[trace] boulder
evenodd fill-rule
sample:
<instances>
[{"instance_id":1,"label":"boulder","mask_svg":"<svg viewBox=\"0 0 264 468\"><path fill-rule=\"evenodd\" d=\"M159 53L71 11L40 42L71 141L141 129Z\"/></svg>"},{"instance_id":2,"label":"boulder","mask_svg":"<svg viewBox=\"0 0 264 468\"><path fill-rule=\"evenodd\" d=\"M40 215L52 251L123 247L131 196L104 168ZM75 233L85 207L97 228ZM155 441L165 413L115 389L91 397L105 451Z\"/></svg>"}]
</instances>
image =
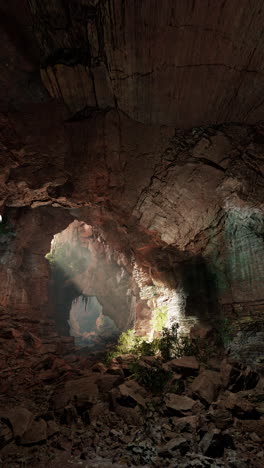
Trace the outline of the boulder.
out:
<instances>
[{"instance_id":1,"label":"boulder","mask_svg":"<svg viewBox=\"0 0 264 468\"><path fill-rule=\"evenodd\" d=\"M106 372L108 374L115 375L119 375L123 377L124 377L124 372L120 364L117 364L111 363Z\"/></svg>"},{"instance_id":2,"label":"boulder","mask_svg":"<svg viewBox=\"0 0 264 468\"><path fill-rule=\"evenodd\" d=\"M202 339L202 340L206 339L211 335L213 330L211 326L209 325L202 325L197 323L191 328L190 333L190 338L193 339Z\"/></svg>"},{"instance_id":3,"label":"boulder","mask_svg":"<svg viewBox=\"0 0 264 468\"><path fill-rule=\"evenodd\" d=\"M183 357L169 361L167 364L170 369L180 370L180 373L191 374L197 372L199 369L199 364L195 356L184 356Z\"/></svg>"},{"instance_id":4,"label":"boulder","mask_svg":"<svg viewBox=\"0 0 264 468\"><path fill-rule=\"evenodd\" d=\"M67 381L63 389L57 391L54 399L55 409L59 410L65 407L71 402L78 406L89 406L96 403L99 394L98 390L98 386L92 381L90 376L89 376ZM95 372L93 377L98 378Z\"/></svg>"},{"instance_id":5,"label":"boulder","mask_svg":"<svg viewBox=\"0 0 264 468\"><path fill-rule=\"evenodd\" d=\"M178 412L187 412L192 410L196 403L194 400L186 396L182 396L175 394L170 393L166 395L165 400L165 404L167 408L174 410Z\"/></svg>"},{"instance_id":6,"label":"boulder","mask_svg":"<svg viewBox=\"0 0 264 468\"><path fill-rule=\"evenodd\" d=\"M238 418L245 419L254 419L254 416L257 420L258 419L258 415L254 405L245 398L241 397L239 394L235 393L228 392L228 395L226 399L225 397L223 401L224 407L228 410L230 410L232 414Z\"/></svg>"},{"instance_id":7,"label":"boulder","mask_svg":"<svg viewBox=\"0 0 264 468\"><path fill-rule=\"evenodd\" d=\"M136 381L132 380L128 381L127 381L119 386L118 389L120 393L120 397L118 400L119 402L122 401L123 406L126 406L125 402L128 397L128 402L132 400L135 402L135 405L139 404L141 406L145 407L146 405L146 401L144 397L142 396L146 393L145 391ZM130 404L127 405L130 406Z\"/></svg>"},{"instance_id":8,"label":"boulder","mask_svg":"<svg viewBox=\"0 0 264 468\"><path fill-rule=\"evenodd\" d=\"M264 417L259 420L236 420L235 425L236 429L241 431L244 433L250 433L250 434L254 433L258 435L263 441L264 439Z\"/></svg>"},{"instance_id":9,"label":"boulder","mask_svg":"<svg viewBox=\"0 0 264 468\"><path fill-rule=\"evenodd\" d=\"M47 423L47 438L48 438L60 432L60 428L59 427L54 420L49 420Z\"/></svg>"},{"instance_id":10,"label":"boulder","mask_svg":"<svg viewBox=\"0 0 264 468\"><path fill-rule=\"evenodd\" d=\"M224 454L224 442L220 430L216 429L214 429L209 432L206 433L202 439L199 445L201 450L204 455L209 457L214 458L222 457Z\"/></svg>"},{"instance_id":11,"label":"boulder","mask_svg":"<svg viewBox=\"0 0 264 468\"><path fill-rule=\"evenodd\" d=\"M120 375L102 374L96 381L96 383L100 392L105 393L111 390L112 388L117 386L117 385L121 384L124 379Z\"/></svg>"},{"instance_id":12,"label":"boulder","mask_svg":"<svg viewBox=\"0 0 264 468\"><path fill-rule=\"evenodd\" d=\"M223 407L218 407L214 408L213 406L209 409L208 415L218 429L222 429L223 430L229 427L233 424L233 420L232 415L230 411Z\"/></svg>"},{"instance_id":13,"label":"boulder","mask_svg":"<svg viewBox=\"0 0 264 468\"><path fill-rule=\"evenodd\" d=\"M22 437L22 436L27 430L30 426L34 418L34 416L30 411L23 407L18 406L20 407L15 407L12 409L0 410L0 419L3 419L8 420L12 427L14 437Z\"/></svg>"},{"instance_id":14,"label":"boulder","mask_svg":"<svg viewBox=\"0 0 264 468\"><path fill-rule=\"evenodd\" d=\"M195 432L198 425L199 419L199 417L195 415L191 415L193 416L179 417L172 417L171 419L172 423L175 428L176 431L181 432Z\"/></svg>"},{"instance_id":15,"label":"boulder","mask_svg":"<svg viewBox=\"0 0 264 468\"><path fill-rule=\"evenodd\" d=\"M172 458L176 454L174 452L179 449L180 455L184 456L188 451L190 446L190 441L185 438L181 436L178 436L172 439L163 446L158 448L158 453L160 457L168 458Z\"/></svg>"},{"instance_id":16,"label":"boulder","mask_svg":"<svg viewBox=\"0 0 264 468\"><path fill-rule=\"evenodd\" d=\"M141 415L137 408L126 407L119 405L117 405L115 409L115 413L125 421L128 425L137 426L142 426L143 422L142 416Z\"/></svg>"},{"instance_id":17,"label":"boulder","mask_svg":"<svg viewBox=\"0 0 264 468\"><path fill-rule=\"evenodd\" d=\"M102 362L97 362L99 363L95 363L91 368L92 371L95 372L103 373L106 372L107 368L106 367Z\"/></svg>"},{"instance_id":18,"label":"boulder","mask_svg":"<svg viewBox=\"0 0 264 468\"><path fill-rule=\"evenodd\" d=\"M20 439L20 443L23 445L27 445L36 444L46 440L47 438L47 424L44 420L40 418L39 420L34 420L31 424L30 426Z\"/></svg>"},{"instance_id":19,"label":"boulder","mask_svg":"<svg viewBox=\"0 0 264 468\"><path fill-rule=\"evenodd\" d=\"M190 388L193 395L199 398L203 403L210 404L217 399L218 394L221 387L221 380L220 373L213 371L209 370L205 370L195 378L192 383Z\"/></svg>"},{"instance_id":20,"label":"boulder","mask_svg":"<svg viewBox=\"0 0 264 468\"><path fill-rule=\"evenodd\" d=\"M0 420L0 449L2 448L12 440L13 436L12 430L9 428L7 424Z\"/></svg>"}]
</instances>

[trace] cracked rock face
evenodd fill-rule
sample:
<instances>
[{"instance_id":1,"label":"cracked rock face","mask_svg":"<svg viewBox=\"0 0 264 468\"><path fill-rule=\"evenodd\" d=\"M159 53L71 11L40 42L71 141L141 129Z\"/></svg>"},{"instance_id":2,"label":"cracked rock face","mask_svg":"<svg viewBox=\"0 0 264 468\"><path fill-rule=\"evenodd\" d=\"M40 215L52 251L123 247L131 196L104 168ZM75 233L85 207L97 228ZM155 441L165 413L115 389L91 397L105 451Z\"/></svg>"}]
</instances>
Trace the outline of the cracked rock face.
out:
<instances>
[{"instance_id":1,"label":"cracked rock face","mask_svg":"<svg viewBox=\"0 0 264 468\"><path fill-rule=\"evenodd\" d=\"M116 450L126 457L120 463L151 463L155 455L173 467L176 452L183 466L222 466L223 452L232 466L261 466L264 453L260 451L263 423L264 309L264 138L263 111L263 2L240 0L184 0L155 0L29 0L11 0L0 7L2 23L0 77L0 262L0 391L5 396L0 409L0 432L1 460L10 467L15 457L33 466L35 444L41 444L44 466L67 466L71 456L74 463L95 466L119 466ZM210 336L214 331L234 361L212 362L207 370L189 355L161 365L174 371L174 381L167 398L172 417L168 419L168 410L151 395L154 405L145 420L138 408L146 396L128 376L131 355L112 362L108 369L89 352L89 359L77 349L67 327L68 315L64 313L64 325L59 329L54 298L50 294L51 275L45 255L49 252L53 236L75 226L90 256L92 266L69 278L78 282L78 293L70 291L68 299L80 295L98 297L106 313L122 331L133 324L138 335L153 334L152 321L165 306L170 319L176 320L184 332L194 324L192 333L211 344ZM53 465L46 455L46 442L54 451L64 452ZM191 374L195 377L188 391L177 382ZM148 356L139 364L149 369L154 356ZM233 436L238 452L237 460L231 440ZM198 439L191 441L191 431L197 431ZM117 441L129 449L121 453ZM97 447L103 450L97 465ZM61 288L66 291L69 285L65 278ZM146 430L153 439L146 441ZM219 398L224 387L229 391Z\"/></svg>"},{"instance_id":2,"label":"cracked rock face","mask_svg":"<svg viewBox=\"0 0 264 468\"><path fill-rule=\"evenodd\" d=\"M256 357L261 365L263 346L255 333L262 333L263 321L263 212L263 128L261 124L254 126L225 125L184 131L165 127L147 126L132 121L116 111L98 113L83 122L52 123L59 115L50 113L50 120L45 119L49 105L26 112L27 120L23 123L15 116L9 115L9 125L4 127L2 151L7 157L3 164L2 203L12 208L13 214L19 207L25 215L14 215L14 229L17 235L6 243L3 237L3 252L10 251L12 261L2 261L2 274L8 285L20 285L17 289L19 308L26 309L32 302L24 280L24 269L40 292L39 298L47 298L47 272L42 276L44 258L37 255L45 255L49 250L51 237L64 229L75 219L96 227L111 250L122 256L128 272L132 275L131 264L138 264L144 287L165 287L173 291L182 299L181 312L204 321L214 321L221 313L235 321L234 333L239 333L232 351L236 354L247 348L247 358L252 364ZM30 252L35 244L35 255L33 265L26 258L16 268L16 256L25 242L24 252ZM149 304L142 303L133 309L143 322L148 316ZM9 289L2 285L4 305L16 302ZM35 122L36 115L45 134L41 133Z\"/></svg>"},{"instance_id":3,"label":"cracked rock face","mask_svg":"<svg viewBox=\"0 0 264 468\"><path fill-rule=\"evenodd\" d=\"M14 235L1 236L1 301L3 306L13 308L14 315L18 310L32 317L40 307L42 316L48 315L48 270L43 256L48 252L52 236L66 228L74 219L96 227L111 250L122 256L127 269L133 262L139 266L139 278L145 288L170 288L187 317L194 316L201 321L213 321L220 315L234 319L236 339L231 350L237 355L244 349L251 363L257 358L261 367L263 314L263 210L264 132L262 119L262 56L261 27L264 12L262 2L250 6L243 2L211 2L206 10L200 1L183 3L166 0L161 13L158 1L123 1L41 2L33 0L20 16L21 3L12 1L2 9L7 22L2 44L5 55L0 76L11 84L1 98L1 139L0 210ZM143 322L148 314L150 297L146 295L136 312ZM45 91L38 75L40 60L42 80L50 94ZM25 79L29 83L21 95ZM223 123L236 120L237 124Z\"/></svg>"},{"instance_id":4,"label":"cracked rock face","mask_svg":"<svg viewBox=\"0 0 264 468\"><path fill-rule=\"evenodd\" d=\"M261 26L264 18L264 8L260 0L251 5L244 1L234 0L230 2L215 1L205 4L202 0L181 2L173 0L166 0L160 9L160 0L145 0L138 2L124 0L68 2L64 3L51 1L43 2L36 0L30 2L35 33L42 52L41 77L51 96L62 98L73 115L95 107L102 109L117 107L131 118L146 123L153 123L187 127L225 121L254 122L262 118L263 110L262 88L263 84L263 42Z\"/></svg>"}]
</instances>

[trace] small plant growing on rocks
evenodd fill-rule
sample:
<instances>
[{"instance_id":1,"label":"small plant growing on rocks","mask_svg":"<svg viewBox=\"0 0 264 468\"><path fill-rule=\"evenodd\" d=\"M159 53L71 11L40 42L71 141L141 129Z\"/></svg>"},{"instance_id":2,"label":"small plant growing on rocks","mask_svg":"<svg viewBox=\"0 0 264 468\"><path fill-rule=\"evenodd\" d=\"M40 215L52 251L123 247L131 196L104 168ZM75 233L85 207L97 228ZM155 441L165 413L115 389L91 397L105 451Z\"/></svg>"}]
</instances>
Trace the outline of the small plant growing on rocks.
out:
<instances>
[{"instance_id":1,"label":"small plant growing on rocks","mask_svg":"<svg viewBox=\"0 0 264 468\"><path fill-rule=\"evenodd\" d=\"M129 329L121 334L119 337L118 342L114 350L107 355L107 363L113 358L117 357L123 354L132 354L136 356L147 355L154 355L157 351L156 339L149 343L145 338L136 335L135 329Z\"/></svg>"},{"instance_id":2,"label":"small plant growing on rocks","mask_svg":"<svg viewBox=\"0 0 264 468\"><path fill-rule=\"evenodd\" d=\"M138 383L144 386L145 388L153 393L159 393L163 392L165 388L172 376L172 373L160 367L153 366L149 367L145 367L140 365L138 361L131 364L130 369Z\"/></svg>"},{"instance_id":3,"label":"small plant growing on rocks","mask_svg":"<svg viewBox=\"0 0 264 468\"><path fill-rule=\"evenodd\" d=\"M151 324L155 332L161 332L162 330L166 325L168 317L168 307L167 305L163 305L154 309L153 317L151 321Z\"/></svg>"}]
</instances>

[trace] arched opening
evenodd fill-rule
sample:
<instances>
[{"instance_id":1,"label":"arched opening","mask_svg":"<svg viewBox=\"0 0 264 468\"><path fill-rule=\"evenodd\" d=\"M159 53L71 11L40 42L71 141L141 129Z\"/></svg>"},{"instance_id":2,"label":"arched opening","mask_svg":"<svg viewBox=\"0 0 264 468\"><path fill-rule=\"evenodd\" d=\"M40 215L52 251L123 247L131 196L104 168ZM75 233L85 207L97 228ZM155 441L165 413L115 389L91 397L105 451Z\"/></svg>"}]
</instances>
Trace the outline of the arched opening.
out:
<instances>
[{"instance_id":1,"label":"arched opening","mask_svg":"<svg viewBox=\"0 0 264 468\"><path fill-rule=\"evenodd\" d=\"M96 296L85 296L81 295L73 300L70 311L69 316L70 335L74 337L76 345L81 346L85 346L91 348L107 350L109 344L111 345L120 332L115 323L111 318L103 314L103 308Z\"/></svg>"},{"instance_id":2,"label":"arched opening","mask_svg":"<svg viewBox=\"0 0 264 468\"><path fill-rule=\"evenodd\" d=\"M183 289L179 286L173 270L165 269L163 263L166 259L158 262L154 259L160 255L167 255L157 251L148 261L154 264L152 268L132 257L128 259L122 251L117 250L106 242L101 233L97 228L80 221L75 220L63 231L55 235L51 244L51 249L46 258L50 264L50 300L58 333L62 335L70 335L74 337L75 345L79 347L86 347L90 350L106 350L115 344L119 335L124 331L133 328L138 335L150 340L158 336L163 327L169 327L173 323L178 322L184 330L193 324L193 317L189 317L187 323L184 317L185 301Z\"/></svg>"},{"instance_id":3,"label":"arched opening","mask_svg":"<svg viewBox=\"0 0 264 468\"><path fill-rule=\"evenodd\" d=\"M74 336L76 346L85 346L93 350L105 349L116 342L120 332L134 325L133 306L134 294L130 287L131 277L124 268L117 254L108 247L95 228L84 223L76 220L63 231L55 235L51 244L51 251L45 256L50 265L50 301L59 334Z\"/></svg>"}]
</instances>

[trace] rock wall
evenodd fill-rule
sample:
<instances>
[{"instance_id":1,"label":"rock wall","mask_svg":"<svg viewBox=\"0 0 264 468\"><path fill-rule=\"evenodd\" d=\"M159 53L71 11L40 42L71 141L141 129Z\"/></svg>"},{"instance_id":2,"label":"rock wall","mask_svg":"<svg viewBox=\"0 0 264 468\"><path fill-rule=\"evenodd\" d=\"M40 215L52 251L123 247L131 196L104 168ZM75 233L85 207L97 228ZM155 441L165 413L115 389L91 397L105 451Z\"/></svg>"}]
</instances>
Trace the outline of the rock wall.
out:
<instances>
[{"instance_id":1,"label":"rock wall","mask_svg":"<svg viewBox=\"0 0 264 468\"><path fill-rule=\"evenodd\" d=\"M86 120L61 123L57 120L61 108L52 114L50 104L43 107L31 106L24 115L23 123L16 115L3 116L4 126L2 149L4 155L1 191L1 203L8 207L27 207L38 208L28 212L27 217L40 207L54 213L48 224L50 232L48 242L46 227L41 234L46 246L43 254L48 252L52 235L61 231L57 223L55 213L60 212L62 230L74 219L96 227L111 249L123 254L129 263L138 265L148 281L156 282L185 296L187 316L214 321L221 311L234 319L239 329L254 322L260 330L263 325L263 296L262 291L263 271L261 257L263 253L263 150L264 134L262 125L246 126L232 124L206 128L200 127L186 131L137 123L117 111L97 112ZM34 221L26 226L17 226L23 240L28 238L23 229L32 231L29 237L34 236ZM143 321L148 314L148 307L139 305L138 311ZM50 130L48 145L45 137ZM28 272L34 268L27 263ZM19 270L19 278L12 284L21 282ZM6 266L4 276L8 277ZM38 127L35 123L38 116ZM28 248L32 248L29 240Z\"/></svg>"},{"instance_id":2,"label":"rock wall","mask_svg":"<svg viewBox=\"0 0 264 468\"><path fill-rule=\"evenodd\" d=\"M48 282L49 276L48 263L44 256L49 249L50 243L55 230L61 228L71 217L59 210L47 207L36 210L21 209L17 209L8 210L7 216L9 221L10 232L6 233L1 232L0 237L1 260L0 263L0 305L3 310L7 310L15 317L16 315L30 319L45 319L51 316L48 297Z\"/></svg>"}]
</instances>

